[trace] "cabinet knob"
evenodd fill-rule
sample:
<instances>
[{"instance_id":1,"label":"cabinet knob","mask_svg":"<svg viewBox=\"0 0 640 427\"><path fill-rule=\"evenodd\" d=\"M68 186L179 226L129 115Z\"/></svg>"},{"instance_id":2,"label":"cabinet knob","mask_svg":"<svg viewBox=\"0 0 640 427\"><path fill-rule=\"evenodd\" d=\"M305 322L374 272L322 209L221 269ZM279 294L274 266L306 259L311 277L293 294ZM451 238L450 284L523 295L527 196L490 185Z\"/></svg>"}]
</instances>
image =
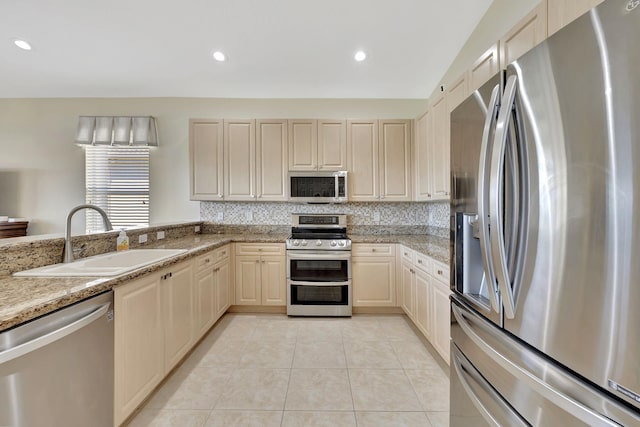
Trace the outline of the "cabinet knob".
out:
<instances>
[{"instance_id":1,"label":"cabinet knob","mask_svg":"<svg viewBox=\"0 0 640 427\"><path fill-rule=\"evenodd\" d=\"M260 264L260 260L256 260L257 265L259 262Z\"/></svg>"},{"instance_id":2,"label":"cabinet knob","mask_svg":"<svg viewBox=\"0 0 640 427\"><path fill-rule=\"evenodd\" d=\"M443 271L441 270L437 270L437 274L439 275L443 275Z\"/></svg>"},{"instance_id":3,"label":"cabinet knob","mask_svg":"<svg viewBox=\"0 0 640 427\"><path fill-rule=\"evenodd\" d=\"M418 263L421 264L422 264L422 260L418 260Z\"/></svg>"},{"instance_id":4,"label":"cabinet knob","mask_svg":"<svg viewBox=\"0 0 640 427\"><path fill-rule=\"evenodd\" d=\"M220 194L219 193L218 198L223 198L223 196L224 195Z\"/></svg>"}]
</instances>

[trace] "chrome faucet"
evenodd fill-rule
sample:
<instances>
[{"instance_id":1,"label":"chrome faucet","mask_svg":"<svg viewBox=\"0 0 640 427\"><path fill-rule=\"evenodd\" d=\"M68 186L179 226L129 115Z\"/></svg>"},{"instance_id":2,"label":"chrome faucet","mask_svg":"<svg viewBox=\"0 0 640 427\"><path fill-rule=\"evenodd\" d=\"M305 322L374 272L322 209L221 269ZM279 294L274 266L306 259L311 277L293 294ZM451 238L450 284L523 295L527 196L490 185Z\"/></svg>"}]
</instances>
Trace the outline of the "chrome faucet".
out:
<instances>
[{"instance_id":1,"label":"chrome faucet","mask_svg":"<svg viewBox=\"0 0 640 427\"><path fill-rule=\"evenodd\" d=\"M67 217L66 224L65 232L64 263L68 263L73 261L74 257L72 244L71 237L71 221L74 214L78 211L84 209L92 209L98 212L102 217L105 227L106 231L110 231L114 229L105 211L101 208L95 205L89 204L83 204L72 208Z\"/></svg>"}]
</instances>

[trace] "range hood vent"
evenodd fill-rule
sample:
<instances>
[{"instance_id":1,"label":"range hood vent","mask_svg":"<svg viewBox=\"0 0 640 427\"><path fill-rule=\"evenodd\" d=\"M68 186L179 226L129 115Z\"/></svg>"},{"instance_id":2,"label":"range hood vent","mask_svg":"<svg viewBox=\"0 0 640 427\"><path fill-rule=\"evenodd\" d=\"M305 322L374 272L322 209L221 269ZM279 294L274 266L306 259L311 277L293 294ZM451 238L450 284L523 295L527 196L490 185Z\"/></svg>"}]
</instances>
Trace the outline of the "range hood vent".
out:
<instances>
[{"instance_id":1,"label":"range hood vent","mask_svg":"<svg viewBox=\"0 0 640 427\"><path fill-rule=\"evenodd\" d=\"M157 126L155 118L150 116L80 116L79 119L75 142L82 145L154 146L158 146L158 137Z\"/></svg>"}]
</instances>

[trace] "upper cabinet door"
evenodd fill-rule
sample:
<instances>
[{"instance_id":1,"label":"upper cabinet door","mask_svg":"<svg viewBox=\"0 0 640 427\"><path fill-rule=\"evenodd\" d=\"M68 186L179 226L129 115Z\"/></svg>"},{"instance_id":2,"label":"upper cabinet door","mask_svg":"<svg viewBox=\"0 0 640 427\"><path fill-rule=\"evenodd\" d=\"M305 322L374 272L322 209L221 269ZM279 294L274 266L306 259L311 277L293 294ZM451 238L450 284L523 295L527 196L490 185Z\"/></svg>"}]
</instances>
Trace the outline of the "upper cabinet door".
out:
<instances>
[{"instance_id":1,"label":"upper cabinet door","mask_svg":"<svg viewBox=\"0 0 640 427\"><path fill-rule=\"evenodd\" d=\"M347 170L346 137L346 121L342 120L317 120L317 153L318 169L323 170L332 171Z\"/></svg>"},{"instance_id":2,"label":"upper cabinet door","mask_svg":"<svg viewBox=\"0 0 640 427\"><path fill-rule=\"evenodd\" d=\"M318 148L317 137L317 120L288 120L289 132L289 145L288 166L290 171L303 171L316 170L318 167L317 152Z\"/></svg>"},{"instance_id":3,"label":"upper cabinet door","mask_svg":"<svg viewBox=\"0 0 640 427\"><path fill-rule=\"evenodd\" d=\"M379 123L379 168L380 190L380 199L386 201L411 201L411 167L410 163L411 135L411 121L407 120L381 120Z\"/></svg>"},{"instance_id":4,"label":"upper cabinet door","mask_svg":"<svg viewBox=\"0 0 640 427\"><path fill-rule=\"evenodd\" d=\"M435 100L431 107L432 120L431 135L429 142L431 181L431 190L432 200L440 199L445 200L449 198L450 188L449 182L450 158L449 151L450 147L449 136L449 112L446 103L446 96L441 96Z\"/></svg>"},{"instance_id":5,"label":"upper cabinet door","mask_svg":"<svg viewBox=\"0 0 640 427\"><path fill-rule=\"evenodd\" d=\"M255 183L255 124L254 120L224 120L224 147L225 169L224 198L227 200L255 200L256 196Z\"/></svg>"},{"instance_id":6,"label":"upper cabinet door","mask_svg":"<svg viewBox=\"0 0 640 427\"><path fill-rule=\"evenodd\" d=\"M467 83L466 76L463 76L451 84L447 91L446 96L446 102L449 113L454 109L466 99L467 95Z\"/></svg>"},{"instance_id":7,"label":"upper cabinet door","mask_svg":"<svg viewBox=\"0 0 640 427\"><path fill-rule=\"evenodd\" d=\"M287 120L256 120L257 136L257 150L256 154L257 168L256 174L257 178L257 199L268 201L283 201L287 200L287 173L286 169L287 161Z\"/></svg>"},{"instance_id":8,"label":"upper cabinet door","mask_svg":"<svg viewBox=\"0 0 640 427\"><path fill-rule=\"evenodd\" d=\"M347 122L347 161L349 174L348 179L349 192L348 197L350 201L375 201L379 199L378 166L379 153L378 150L378 124L377 120L351 120Z\"/></svg>"},{"instance_id":9,"label":"upper cabinet door","mask_svg":"<svg viewBox=\"0 0 640 427\"><path fill-rule=\"evenodd\" d=\"M505 69L508 64L512 62L537 45L546 39L547 33L547 1L545 0L540 3L517 24L499 41L500 45L500 54L501 68Z\"/></svg>"},{"instance_id":10,"label":"upper cabinet door","mask_svg":"<svg viewBox=\"0 0 640 427\"><path fill-rule=\"evenodd\" d=\"M497 42L492 46L482 55L474 63L468 73L467 84L468 82L468 93L471 93L480 87L492 77L499 72L500 67L499 60L499 42Z\"/></svg>"},{"instance_id":11,"label":"upper cabinet door","mask_svg":"<svg viewBox=\"0 0 640 427\"><path fill-rule=\"evenodd\" d=\"M550 36L592 8L603 2L603 0L548 0L547 9L548 7L548 35Z\"/></svg>"},{"instance_id":12,"label":"upper cabinet door","mask_svg":"<svg viewBox=\"0 0 640 427\"><path fill-rule=\"evenodd\" d=\"M423 115L416 119L415 128L414 155L415 187L415 200L420 201L426 201L431 200L430 175L430 163L429 140L431 136L431 110L427 110Z\"/></svg>"},{"instance_id":13,"label":"upper cabinet door","mask_svg":"<svg viewBox=\"0 0 640 427\"><path fill-rule=\"evenodd\" d=\"M222 200L223 194L223 121L215 119L191 119L189 123L189 145L190 167L190 200Z\"/></svg>"}]
</instances>

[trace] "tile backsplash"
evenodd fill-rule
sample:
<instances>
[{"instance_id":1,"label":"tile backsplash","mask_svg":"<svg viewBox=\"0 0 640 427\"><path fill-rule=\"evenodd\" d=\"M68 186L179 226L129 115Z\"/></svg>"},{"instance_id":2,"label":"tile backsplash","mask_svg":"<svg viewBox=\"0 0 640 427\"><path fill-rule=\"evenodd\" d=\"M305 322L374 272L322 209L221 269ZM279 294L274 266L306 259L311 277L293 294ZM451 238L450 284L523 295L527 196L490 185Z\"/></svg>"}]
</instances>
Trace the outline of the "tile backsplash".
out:
<instances>
[{"instance_id":1,"label":"tile backsplash","mask_svg":"<svg viewBox=\"0 0 640 427\"><path fill-rule=\"evenodd\" d=\"M426 226L449 229L449 202L431 203L418 203L414 202L384 203L373 202L361 203L349 203L333 205L329 204L303 204L279 202L200 202L200 214L201 220L218 224L273 225L291 225L291 213L347 213L350 226Z\"/></svg>"}]
</instances>

